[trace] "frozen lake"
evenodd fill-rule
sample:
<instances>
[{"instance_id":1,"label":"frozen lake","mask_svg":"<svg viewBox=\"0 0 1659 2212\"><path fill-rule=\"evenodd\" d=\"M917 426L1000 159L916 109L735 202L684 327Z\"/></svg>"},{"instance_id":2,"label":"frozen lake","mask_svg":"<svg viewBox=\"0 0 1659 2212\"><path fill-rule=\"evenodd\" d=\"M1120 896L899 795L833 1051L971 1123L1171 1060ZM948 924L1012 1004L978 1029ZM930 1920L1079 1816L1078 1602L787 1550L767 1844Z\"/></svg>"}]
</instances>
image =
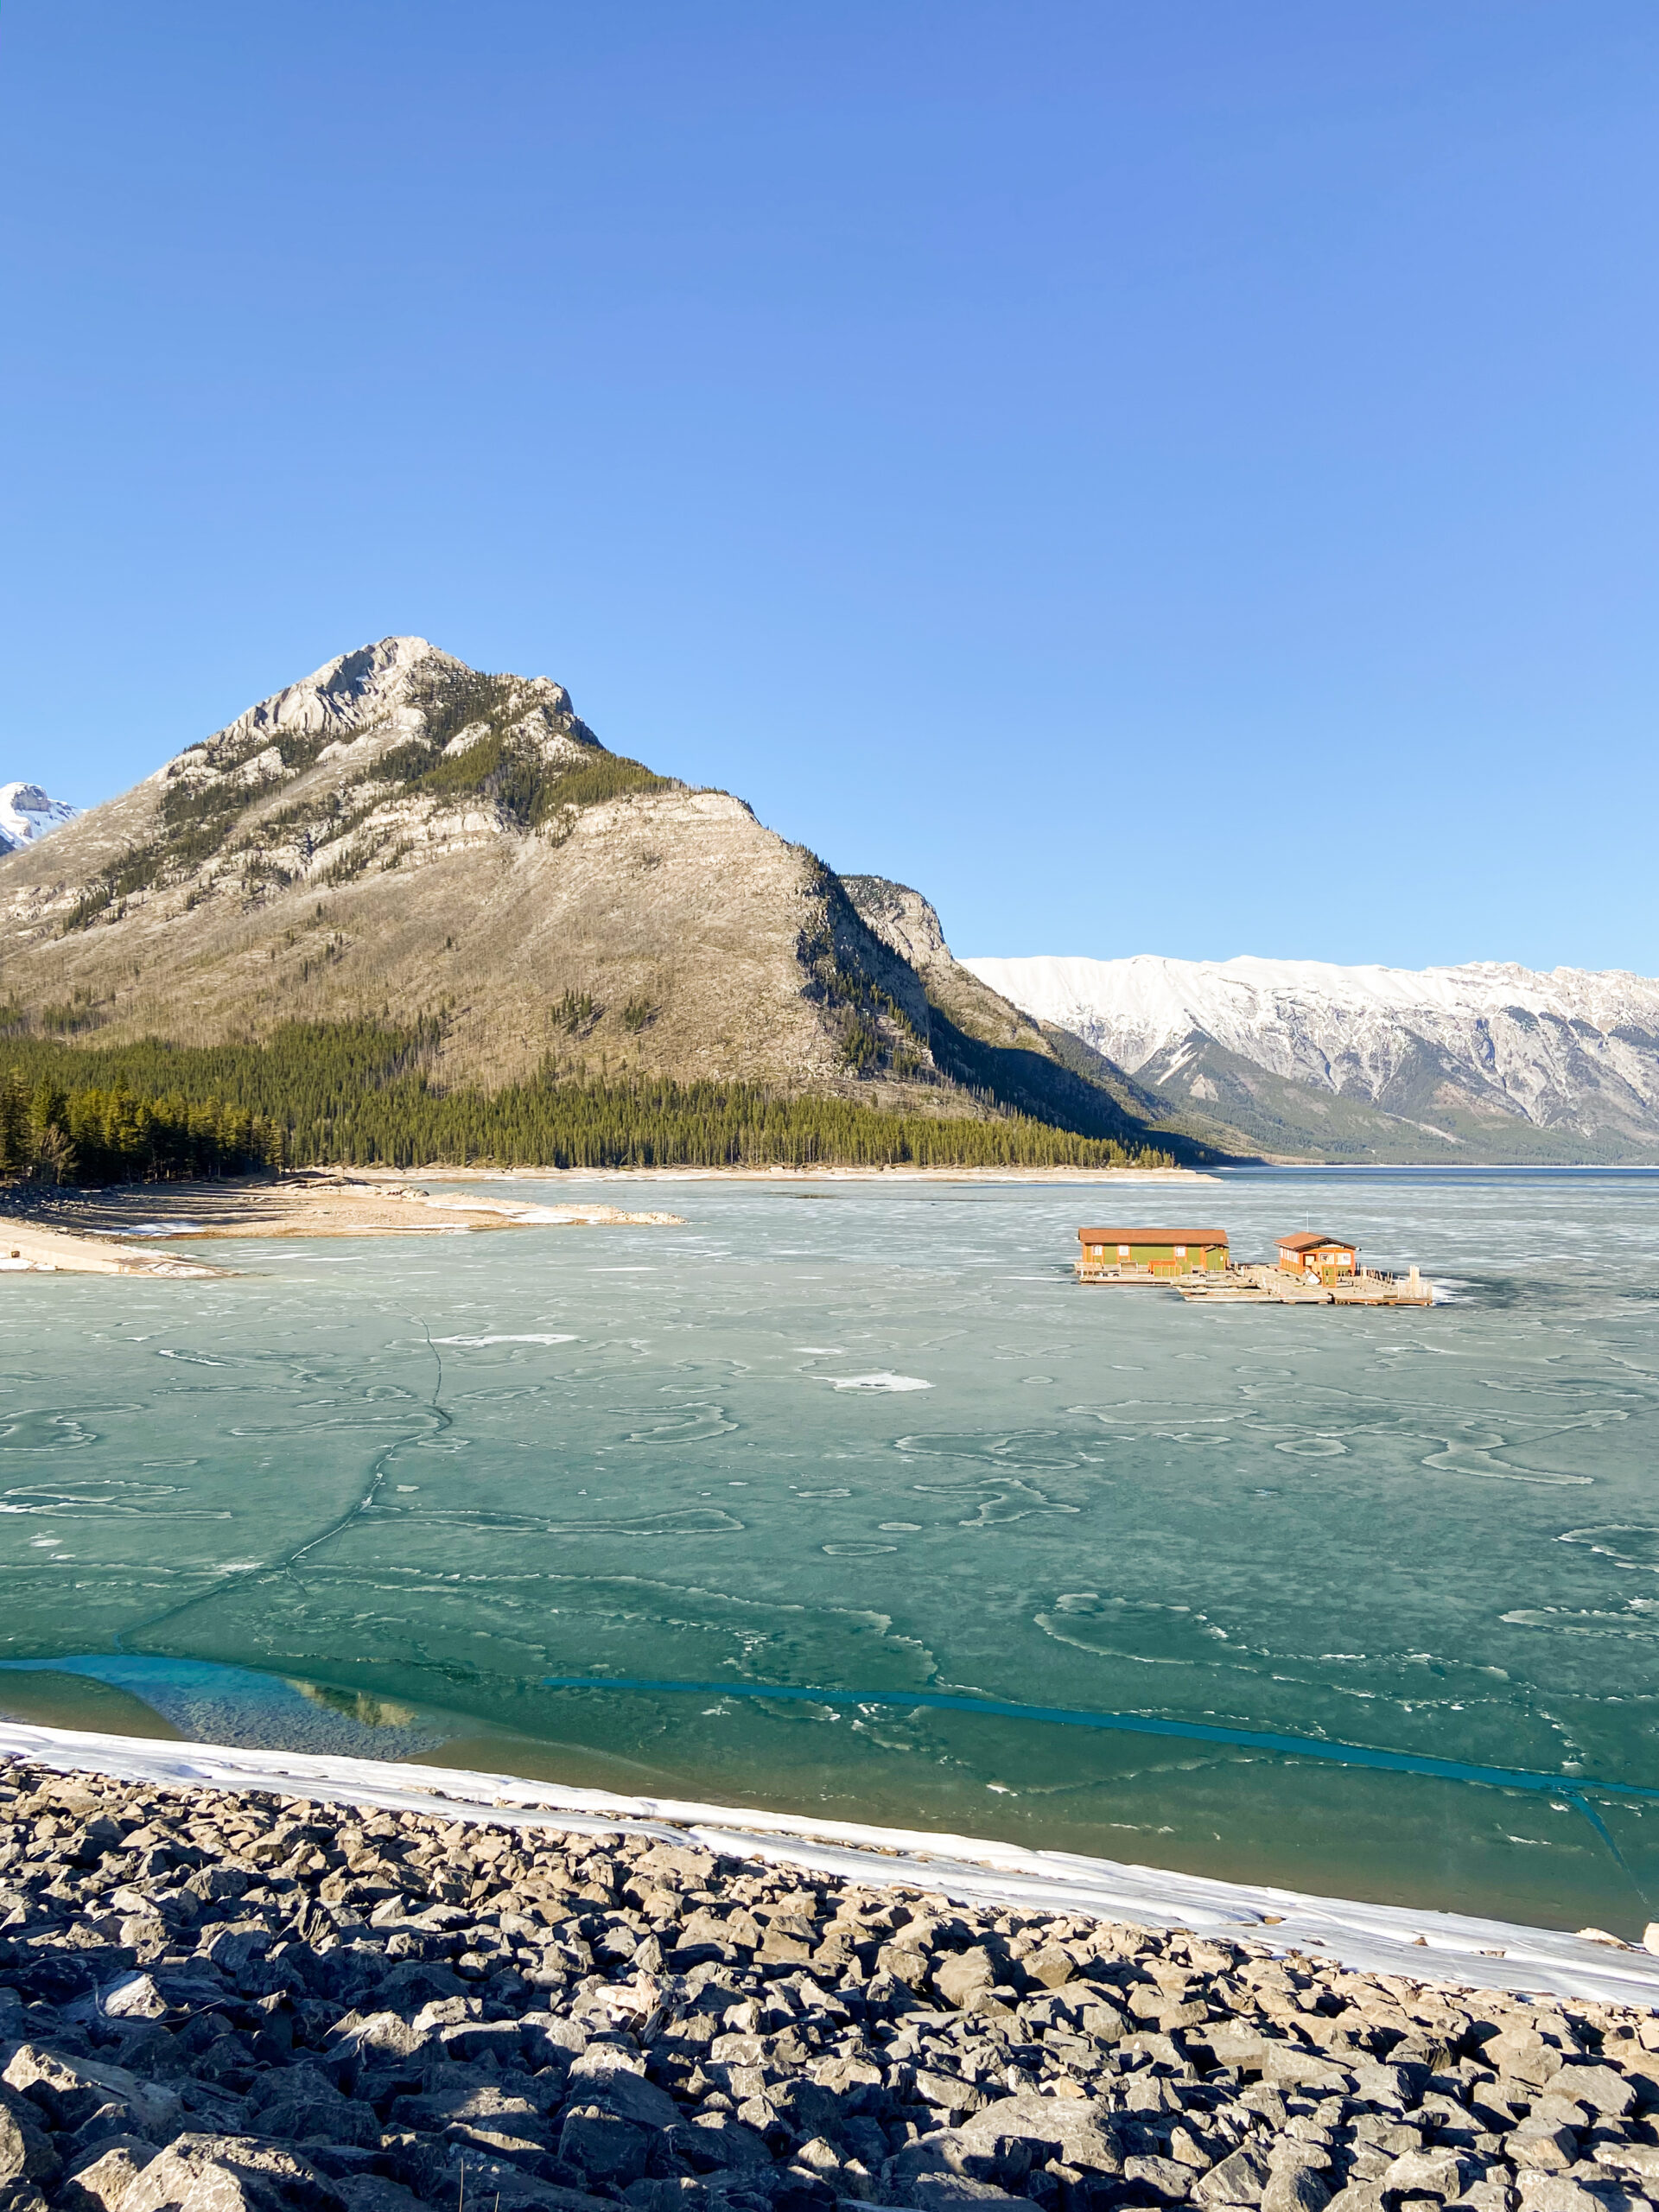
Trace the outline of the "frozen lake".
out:
<instances>
[{"instance_id":1,"label":"frozen lake","mask_svg":"<svg viewBox=\"0 0 1659 2212\"><path fill-rule=\"evenodd\" d=\"M226 1742L406 1756L861 1821L938 1827L1306 1889L1637 1933L1659 1910L1659 1184L1642 1174L1237 1174L1190 1188L652 1182L646 1203L683 1213L688 1225L212 1249L245 1275L215 1283L15 1276L0 1281L0 1710L77 1726L166 1727ZM1239 1256L1266 1258L1276 1232L1307 1225L1351 1236L1376 1265L1421 1264L1452 1297L1430 1312L1186 1306L1167 1293L1078 1288L1069 1277L1077 1225L1135 1218L1230 1230ZM557 1197L632 1202L599 1181L558 1185Z\"/></svg>"}]
</instances>

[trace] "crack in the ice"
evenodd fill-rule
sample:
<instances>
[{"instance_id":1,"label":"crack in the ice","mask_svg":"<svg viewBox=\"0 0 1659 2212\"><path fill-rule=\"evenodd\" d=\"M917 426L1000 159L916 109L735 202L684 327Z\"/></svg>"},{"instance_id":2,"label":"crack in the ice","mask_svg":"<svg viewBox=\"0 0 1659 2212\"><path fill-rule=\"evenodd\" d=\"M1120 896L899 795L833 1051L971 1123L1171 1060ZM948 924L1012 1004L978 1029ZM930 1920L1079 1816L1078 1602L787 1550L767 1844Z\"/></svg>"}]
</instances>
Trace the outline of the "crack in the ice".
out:
<instances>
[{"instance_id":1,"label":"crack in the ice","mask_svg":"<svg viewBox=\"0 0 1659 2212\"><path fill-rule=\"evenodd\" d=\"M401 1436L386 1446L372 1464L364 1495L317 1532L276 1559L218 1575L206 1588L142 1622L117 1633L114 1643L117 1652L125 1651L127 1637L146 1634L165 1626L252 1576L287 1576L302 1592L307 1587L298 1568L306 1557L342 1533L377 1505L389 1468L398 1452L429 1434L441 1434L454 1426L454 1418L442 1405L443 1369L442 1356L425 1321L416 1320L437 1371L427 1409L432 1417L431 1427Z\"/></svg>"}]
</instances>

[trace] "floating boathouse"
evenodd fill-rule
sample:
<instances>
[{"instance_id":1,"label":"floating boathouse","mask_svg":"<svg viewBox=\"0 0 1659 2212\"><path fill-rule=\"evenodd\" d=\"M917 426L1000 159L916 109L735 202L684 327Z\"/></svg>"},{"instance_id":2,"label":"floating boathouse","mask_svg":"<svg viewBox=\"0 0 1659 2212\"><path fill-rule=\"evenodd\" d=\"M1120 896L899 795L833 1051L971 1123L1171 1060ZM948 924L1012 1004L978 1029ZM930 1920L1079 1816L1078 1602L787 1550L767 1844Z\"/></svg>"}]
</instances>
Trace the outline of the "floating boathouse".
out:
<instances>
[{"instance_id":1,"label":"floating boathouse","mask_svg":"<svg viewBox=\"0 0 1659 2212\"><path fill-rule=\"evenodd\" d=\"M1233 1262L1226 1230L1214 1230L1093 1227L1079 1229L1076 1277L1084 1283L1168 1287L1188 1300L1296 1305L1432 1306L1435 1293L1414 1264L1405 1276L1359 1267L1356 1245L1313 1232L1295 1233L1277 1240L1278 1261L1274 1266Z\"/></svg>"},{"instance_id":2,"label":"floating boathouse","mask_svg":"<svg viewBox=\"0 0 1659 2212\"><path fill-rule=\"evenodd\" d=\"M1125 1284L1177 1282L1187 1276L1225 1273L1230 1262L1228 1235L1224 1230L1103 1227L1079 1229L1080 1254L1077 1265L1078 1278L1083 1281Z\"/></svg>"},{"instance_id":3,"label":"floating boathouse","mask_svg":"<svg viewBox=\"0 0 1659 2212\"><path fill-rule=\"evenodd\" d=\"M1283 1273L1302 1278L1313 1278L1325 1285L1352 1277L1358 1272L1357 1247L1320 1233L1308 1231L1285 1235L1276 1240L1279 1268Z\"/></svg>"}]
</instances>

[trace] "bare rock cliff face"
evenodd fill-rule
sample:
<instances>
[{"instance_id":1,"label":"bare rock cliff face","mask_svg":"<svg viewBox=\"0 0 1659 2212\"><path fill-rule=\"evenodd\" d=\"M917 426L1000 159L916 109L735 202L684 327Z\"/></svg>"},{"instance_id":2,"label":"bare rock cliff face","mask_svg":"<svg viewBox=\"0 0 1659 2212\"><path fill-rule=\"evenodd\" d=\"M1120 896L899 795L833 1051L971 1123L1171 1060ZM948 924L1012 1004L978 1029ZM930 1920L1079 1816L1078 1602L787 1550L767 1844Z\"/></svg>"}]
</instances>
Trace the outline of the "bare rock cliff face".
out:
<instances>
[{"instance_id":1,"label":"bare rock cliff face","mask_svg":"<svg viewBox=\"0 0 1659 2212\"><path fill-rule=\"evenodd\" d=\"M934 1064L925 991L906 958L865 925L835 876L810 854L766 830L740 799L688 788L602 748L556 683L478 673L417 638L389 638L335 659L183 751L136 788L0 861L0 998L27 1016L74 1003L100 1043L157 1034L191 1043L268 1035L284 1022L363 1016L394 1023L442 1014L441 1081L496 1084L531 1075L550 1060L560 1072L741 1077L961 1114L985 1110Z\"/></svg>"},{"instance_id":2,"label":"bare rock cliff face","mask_svg":"<svg viewBox=\"0 0 1659 2212\"><path fill-rule=\"evenodd\" d=\"M842 878L849 898L871 931L898 953L922 979L930 1002L950 1019L966 1035L986 1044L1019 1048L1051 1059L1054 1057L1039 1024L957 963L949 949L937 911L919 892L884 878L858 874Z\"/></svg>"},{"instance_id":3,"label":"bare rock cliff face","mask_svg":"<svg viewBox=\"0 0 1659 2212\"><path fill-rule=\"evenodd\" d=\"M935 1065L963 1087L995 1096L1033 1116L1105 1137L1142 1139L1151 1131L1161 1143L1177 1136L1186 1156L1197 1157L1210 1132L1167 1126L1164 1109L1103 1055L1082 1049L1067 1035L1033 1018L956 960L950 950L936 909L918 890L881 877L859 874L842 878L848 897L871 932L895 952L920 981L926 1004L926 1029Z\"/></svg>"}]
</instances>

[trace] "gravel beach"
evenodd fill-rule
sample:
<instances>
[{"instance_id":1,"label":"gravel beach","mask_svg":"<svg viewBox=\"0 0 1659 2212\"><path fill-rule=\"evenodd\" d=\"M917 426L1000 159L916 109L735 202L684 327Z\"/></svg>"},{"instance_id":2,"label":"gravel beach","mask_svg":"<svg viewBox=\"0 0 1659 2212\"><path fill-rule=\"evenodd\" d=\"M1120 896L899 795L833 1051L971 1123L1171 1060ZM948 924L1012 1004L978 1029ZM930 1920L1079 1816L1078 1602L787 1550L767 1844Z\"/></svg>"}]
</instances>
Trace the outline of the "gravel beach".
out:
<instances>
[{"instance_id":1,"label":"gravel beach","mask_svg":"<svg viewBox=\"0 0 1659 2212\"><path fill-rule=\"evenodd\" d=\"M967 1909L918 1891L865 1887L626 1834L572 1834L346 1808L272 1793L132 1785L11 1760L0 1772L0 2212L414 2212L415 2205L518 2207L807 2212L851 2202L918 2208L1016 2202L1064 2212L1182 2203L1279 2212L1373 2212L1455 2202L1478 2212L1615 2212L1659 2199L1659 2016L1606 2003L1527 1999L1351 1971L1273 1948L1072 1917Z\"/></svg>"}]
</instances>

